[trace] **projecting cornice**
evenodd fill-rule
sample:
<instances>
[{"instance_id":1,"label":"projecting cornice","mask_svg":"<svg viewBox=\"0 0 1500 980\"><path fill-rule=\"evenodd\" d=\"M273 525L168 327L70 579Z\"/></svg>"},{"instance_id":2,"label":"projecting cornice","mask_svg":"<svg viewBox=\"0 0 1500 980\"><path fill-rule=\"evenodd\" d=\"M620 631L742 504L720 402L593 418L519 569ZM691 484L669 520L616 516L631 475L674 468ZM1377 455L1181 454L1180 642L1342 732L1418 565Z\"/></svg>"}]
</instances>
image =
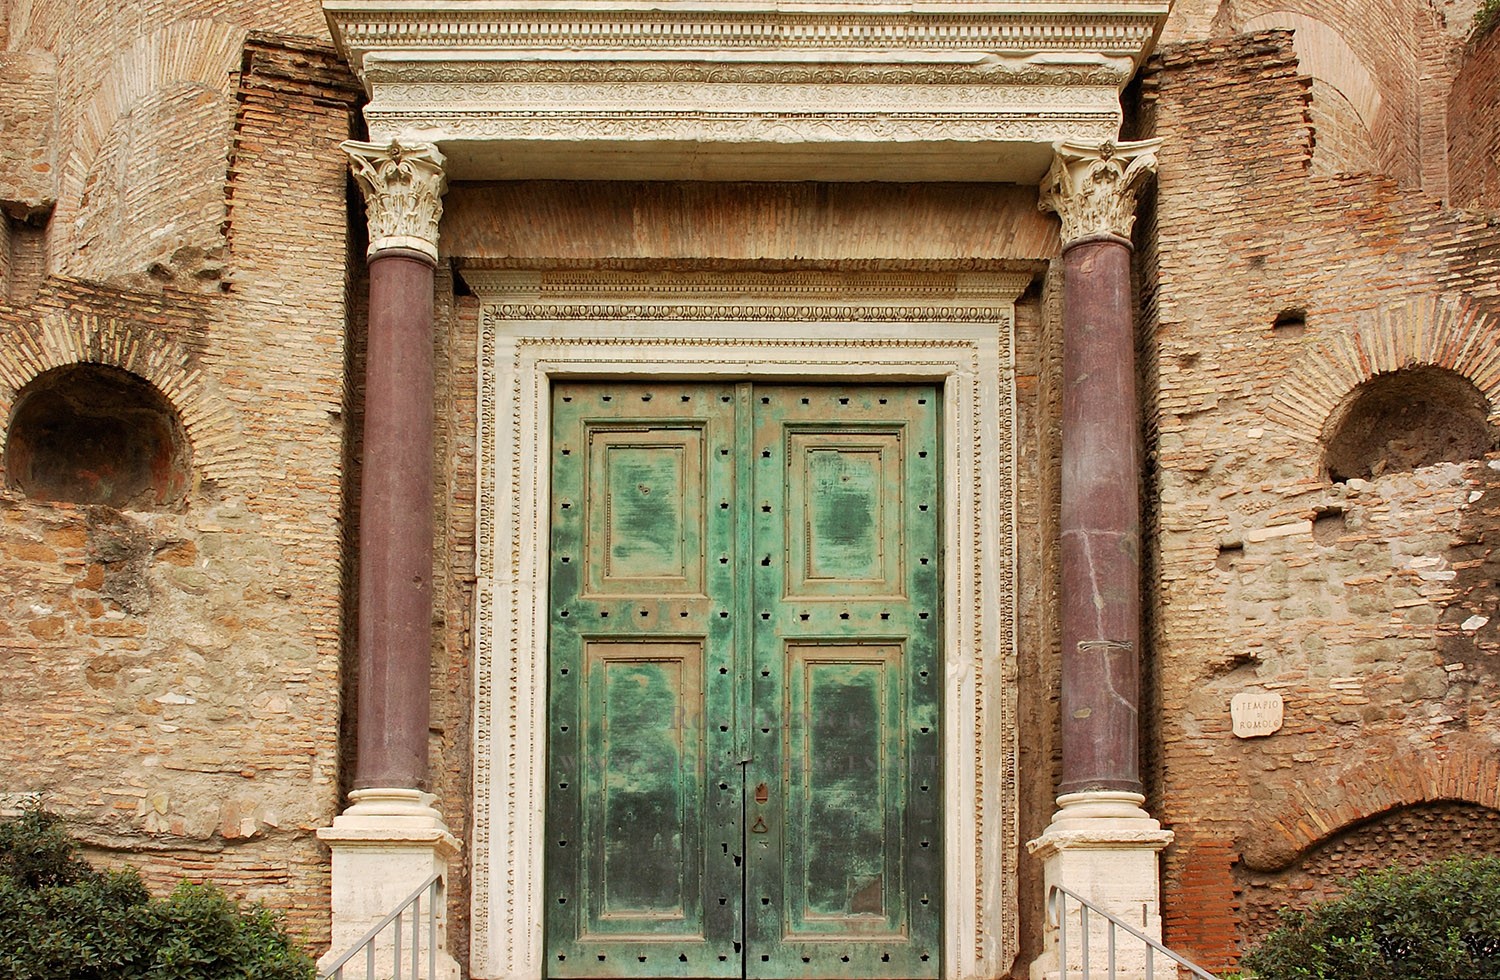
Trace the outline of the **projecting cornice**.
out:
<instances>
[{"instance_id":1,"label":"projecting cornice","mask_svg":"<svg viewBox=\"0 0 1500 980\"><path fill-rule=\"evenodd\" d=\"M454 179L537 177L600 178L999 180L1031 182L1041 179L1057 140L1101 142L1119 138L1119 91L1148 51L1170 6L1166 0L1011 2L682 2L554 2L547 0L324 0L334 41L367 87L370 140L434 143L447 155Z\"/></svg>"}]
</instances>

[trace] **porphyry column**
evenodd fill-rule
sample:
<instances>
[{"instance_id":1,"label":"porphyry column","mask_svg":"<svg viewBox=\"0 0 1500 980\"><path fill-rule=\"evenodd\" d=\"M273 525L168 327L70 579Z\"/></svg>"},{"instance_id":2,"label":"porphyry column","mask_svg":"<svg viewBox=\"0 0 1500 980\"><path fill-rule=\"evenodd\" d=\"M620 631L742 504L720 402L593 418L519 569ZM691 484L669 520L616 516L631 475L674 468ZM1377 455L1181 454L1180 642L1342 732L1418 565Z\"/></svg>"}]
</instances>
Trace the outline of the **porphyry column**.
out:
<instances>
[{"instance_id":1,"label":"porphyry column","mask_svg":"<svg viewBox=\"0 0 1500 980\"><path fill-rule=\"evenodd\" d=\"M349 143L342 144L365 202L369 229L369 311L359 541L357 756L349 807L319 834L333 852L333 943L324 965L328 965L433 874L443 876L458 847L426 791L430 698L432 534L433 376L433 296L439 223L445 184L443 156L434 145ZM444 966L457 977L457 964L443 954Z\"/></svg>"},{"instance_id":2,"label":"porphyry column","mask_svg":"<svg viewBox=\"0 0 1500 980\"><path fill-rule=\"evenodd\" d=\"M426 788L431 630L433 400L433 295L437 232L444 181L441 154L433 147L376 146L352 142L343 144L353 161L353 174L366 199L370 236L368 254L369 306L359 538L358 731L355 788Z\"/></svg>"},{"instance_id":3,"label":"porphyry column","mask_svg":"<svg viewBox=\"0 0 1500 980\"><path fill-rule=\"evenodd\" d=\"M1144 810L1139 764L1140 590L1140 488L1142 460L1135 378L1134 295L1131 280L1131 233L1138 190L1154 170L1157 140L1120 144L1056 143L1054 161L1041 189L1040 207L1058 212L1062 222L1063 334L1061 505L1061 726L1063 765L1057 812L1043 836L1027 846L1044 860L1046 885L1063 885L1101 908L1123 914L1134 927L1160 938L1156 855L1172 838ZM1058 969L1056 942L1048 942L1048 952L1033 965L1033 976L1055 975ZM1069 965L1080 963L1082 929L1073 928L1069 937ZM1126 975L1138 975L1142 960L1126 967Z\"/></svg>"}]
</instances>

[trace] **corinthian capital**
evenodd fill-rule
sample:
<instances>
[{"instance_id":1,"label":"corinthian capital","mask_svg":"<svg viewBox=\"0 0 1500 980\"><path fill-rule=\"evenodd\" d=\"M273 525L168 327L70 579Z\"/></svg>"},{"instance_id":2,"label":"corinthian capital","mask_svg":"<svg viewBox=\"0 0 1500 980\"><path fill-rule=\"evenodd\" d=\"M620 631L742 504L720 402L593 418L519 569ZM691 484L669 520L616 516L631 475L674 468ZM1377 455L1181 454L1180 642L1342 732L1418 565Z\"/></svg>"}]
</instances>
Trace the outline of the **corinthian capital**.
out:
<instances>
[{"instance_id":1,"label":"corinthian capital","mask_svg":"<svg viewBox=\"0 0 1500 980\"><path fill-rule=\"evenodd\" d=\"M351 159L351 171L365 199L370 241L367 255L371 257L384 249L405 248L423 252L435 262L437 258L438 226L442 211L442 196L446 189L443 154L432 144L403 145L396 141L383 145L346 140L341 146Z\"/></svg>"},{"instance_id":2,"label":"corinthian capital","mask_svg":"<svg viewBox=\"0 0 1500 980\"><path fill-rule=\"evenodd\" d=\"M1040 209L1056 211L1061 219L1064 245L1090 237L1111 236L1129 240L1134 223L1137 193L1156 166L1155 152L1162 140L1154 139L1118 144L1106 142L1098 145L1070 142L1054 142L1054 160L1041 185Z\"/></svg>"}]
</instances>

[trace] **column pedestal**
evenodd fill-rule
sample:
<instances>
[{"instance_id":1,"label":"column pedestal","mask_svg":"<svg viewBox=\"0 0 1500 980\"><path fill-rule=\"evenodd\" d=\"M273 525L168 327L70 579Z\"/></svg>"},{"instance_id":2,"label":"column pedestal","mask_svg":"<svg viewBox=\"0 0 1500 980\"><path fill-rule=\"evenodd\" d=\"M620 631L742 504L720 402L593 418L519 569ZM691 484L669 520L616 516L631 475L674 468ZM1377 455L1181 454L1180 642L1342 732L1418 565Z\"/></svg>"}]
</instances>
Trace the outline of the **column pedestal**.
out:
<instances>
[{"instance_id":1,"label":"column pedestal","mask_svg":"<svg viewBox=\"0 0 1500 980\"><path fill-rule=\"evenodd\" d=\"M446 951L446 875L449 861L459 852L459 842L449 833L438 811L432 807L433 795L407 789L367 789L350 792L351 805L333 821L333 826L317 831L332 853L332 942L329 952L319 960L319 971L325 970L433 874L441 875L435 908L424 894L416 931L422 946L419 959L425 980L427 935L431 918L435 913L439 980L456 980L460 975L459 965ZM393 930L387 928L375 942L376 977L391 977L395 941ZM410 912L403 920L402 947L409 965L412 924ZM345 968L347 976L364 976L365 963L362 956ZM403 963L403 976L410 969Z\"/></svg>"},{"instance_id":2,"label":"column pedestal","mask_svg":"<svg viewBox=\"0 0 1500 980\"><path fill-rule=\"evenodd\" d=\"M1140 807L1145 797L1132 793L1099 791L1064 795L1058 798L1059 808L1042 837L1027 843L1028 851L1043 861L1045 894L1059 884L1160 943L1161 937L1158 878L1158 854L1174 837ZM1089 941L1091 968L1101 972L1107 965L1107 921L1091 914L1086 934L1077 903L1066 902L1066 958L1069 977L1083 977L1083 943ZM1047 910L1044 954L1031 964L1032 980L1066 980L1060 972L1060 931L1053 909ZM1147 978L1144 944L1117 930L1115 960L1118 978ZM1177 967L1164 956L1155 956L1152 980L1177 980Z\"/></svg>"}]
</instances>

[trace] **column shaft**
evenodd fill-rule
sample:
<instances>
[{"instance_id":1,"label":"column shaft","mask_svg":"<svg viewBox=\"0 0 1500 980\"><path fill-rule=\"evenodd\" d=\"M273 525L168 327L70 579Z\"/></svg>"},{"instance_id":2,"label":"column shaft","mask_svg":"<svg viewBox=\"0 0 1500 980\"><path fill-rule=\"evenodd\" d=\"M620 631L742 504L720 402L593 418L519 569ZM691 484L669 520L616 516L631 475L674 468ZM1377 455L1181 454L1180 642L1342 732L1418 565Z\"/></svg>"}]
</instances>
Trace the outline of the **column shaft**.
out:
<instances>
[{"instance_id":1,"label":"column shaft","mask_svg":"<svg viewBox=\"0 0 1500 980\"><path fill-rule=\"evenodd\" d=\"M1064 252L1064 321L1061 534L1062 583L1061 626L1063 655L1061 696L1063 767L1060 794L1100 790L1140 793L1138 725L1140 581L1140 464L1129 246L1115 237L1102 237L1073 244Z\"/></svg>"},{"instance_id":2,"label":"column shaft","mask_svg":"<svg viewBox=\"0 0 1500 980\"><path fill-rule=\"evenodd\" d=\"M369 260L370 302L359 545L359 653L357 789L376 787L425 788L430 704L433 404L433 265L425 255L400 249L377 252Z\"/></svg>"}]
</instances>

